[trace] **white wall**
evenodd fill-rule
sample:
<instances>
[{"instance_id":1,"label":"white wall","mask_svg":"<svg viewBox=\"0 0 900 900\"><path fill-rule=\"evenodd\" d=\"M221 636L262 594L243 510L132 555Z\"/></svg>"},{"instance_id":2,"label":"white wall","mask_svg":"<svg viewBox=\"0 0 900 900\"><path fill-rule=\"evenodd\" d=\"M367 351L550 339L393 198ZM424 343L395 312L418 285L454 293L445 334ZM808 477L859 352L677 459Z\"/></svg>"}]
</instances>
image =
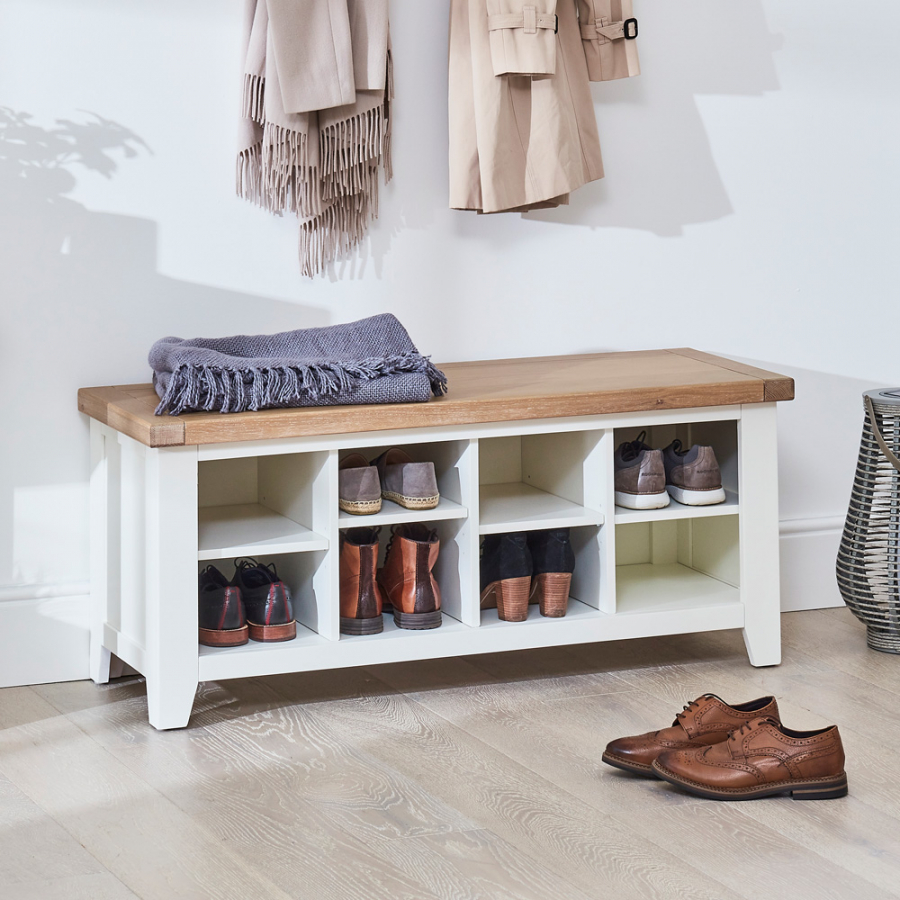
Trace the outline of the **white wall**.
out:
<instances>
[{"instance_id":1,"label":"white wall","mask_svg":"<svg viewBox=\"0 0 900 900\"><path fill-rule=\"evenodd\" d=\"M0 450L0 586L0 613L10 648L0 651L0 681L75 677L85 672L87 422L75 411L78 386L147 381L147 349L157 337L259 332L344 321L387 310L400 316L423 351L446 360L688 345L745 359L796 376L798 400L780 409L786 601L794 607L836 603L832 559L850 487L861 420L860 390L898 382L896 272L900 71L894 60L900 5L880 0L855 13L838 0L639 0L643 76L593 87L608 178L576 192L569 208L523 216L478 216L447 210L446 56L448 0L392 0L396 75L395 182L384 192L382 215L360 257L311 282L298 276L295 223L266 215L233 197L233 144L239 80L241 0L0 0L0 105L33 117L15 126L21 144L0 139L0 372L2 420L8 435ZM53 663L31 651L54 635Z\"/></svg>"}]
</instances>

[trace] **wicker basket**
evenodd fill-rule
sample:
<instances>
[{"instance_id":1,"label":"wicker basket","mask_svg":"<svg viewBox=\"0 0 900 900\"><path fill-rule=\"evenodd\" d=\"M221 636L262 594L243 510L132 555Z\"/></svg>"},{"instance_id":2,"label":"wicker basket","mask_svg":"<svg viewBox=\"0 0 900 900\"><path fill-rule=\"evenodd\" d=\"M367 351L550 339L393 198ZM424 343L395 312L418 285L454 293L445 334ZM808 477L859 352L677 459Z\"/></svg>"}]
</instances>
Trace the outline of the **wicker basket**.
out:
<instances>
[{"instance_id":1,"label":"wicker basket","mask_svg":"<svg viewBox=\"0 0 900 900\"><path fill-rule=\"evenodd\" d=\"M858 464L845 525L837 559L837 581L844 600L856 617L866 624L868 646L879 651L900 653L900 589L898 585L898 562L900 558L900 422L900 388L891 390L870 391L864 394L865 418Z\"/></svg>"}]
</instances>

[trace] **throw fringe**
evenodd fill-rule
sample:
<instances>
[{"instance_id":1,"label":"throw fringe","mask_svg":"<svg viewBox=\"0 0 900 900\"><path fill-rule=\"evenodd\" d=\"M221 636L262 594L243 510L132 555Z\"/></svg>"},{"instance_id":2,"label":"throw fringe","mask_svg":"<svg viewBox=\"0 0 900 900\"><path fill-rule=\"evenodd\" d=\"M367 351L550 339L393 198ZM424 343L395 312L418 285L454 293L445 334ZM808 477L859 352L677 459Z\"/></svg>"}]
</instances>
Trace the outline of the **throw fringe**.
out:
<instances>
[{"instance_id":1,"label":"throw fringe","mask_svg":"<svg viewBox=\"0 0 900 900\"><path fill-rule=\"evenodd\" d=\"M283 406L304 405L303 401L315 401L320 398L351 392L358 383L396 374L417 373L427 374L434 396L440 396L447 392L447 380L443 373L427 358L415 352L401 355L367 359L355 362L329 362L292 366L258 367L231 367L182 364L173 371L163 396L156 409L156 415L177 415L188 410L229 413Z\"/></svg>"}]
</instances>

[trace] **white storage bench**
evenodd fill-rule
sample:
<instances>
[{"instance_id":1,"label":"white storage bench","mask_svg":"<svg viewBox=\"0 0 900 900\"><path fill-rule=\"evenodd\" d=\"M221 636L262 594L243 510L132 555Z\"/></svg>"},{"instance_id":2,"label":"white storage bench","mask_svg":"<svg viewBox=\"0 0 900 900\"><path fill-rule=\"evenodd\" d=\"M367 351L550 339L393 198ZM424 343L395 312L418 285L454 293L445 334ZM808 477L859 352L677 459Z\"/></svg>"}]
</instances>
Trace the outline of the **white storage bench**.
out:
<instances>
[{"instance_id":1,"label":"white storage bench","mask_svg":"<svg viewBox=\"0 0 900 900\"><path fill-rule=\"evenodd\" d=\"M187 725L198 682L202 681L741 627L753 666L780 663L776 401L793 399L792 379L689 349L447 364L450 394L425 404L313 408L224 415L218 413L155 417L156 396L149 385L91 388L79 391L79 409L91 417L91 677L99 684L108 679L111 653L146 676L150 724L163 730ZM383 634L350 637L339 634L338 555L341 528L429 520L442 539L436 574L443 593L443 627L429 631L401 630L386 616ZM568 612L563 619L542 619L535 606L525 623L507 623L479 604L479 543L484 534L569 526L577 560ZM198 646L197 574L212 561L230 577L232 560L243 555L274 562L294 597L299 636L291 642L220 648ZM715 446L728 499L718 506L635 511L614 506L613 457L615 446L646 428L650 445L662 447L673 439ZM416 459L435 461L442 499L434 511L408 511L388 502L377 516L353 517L338 510L338 460L352 450L372 458L390 446L402 446Z\"/></svg>"}]
</instances>

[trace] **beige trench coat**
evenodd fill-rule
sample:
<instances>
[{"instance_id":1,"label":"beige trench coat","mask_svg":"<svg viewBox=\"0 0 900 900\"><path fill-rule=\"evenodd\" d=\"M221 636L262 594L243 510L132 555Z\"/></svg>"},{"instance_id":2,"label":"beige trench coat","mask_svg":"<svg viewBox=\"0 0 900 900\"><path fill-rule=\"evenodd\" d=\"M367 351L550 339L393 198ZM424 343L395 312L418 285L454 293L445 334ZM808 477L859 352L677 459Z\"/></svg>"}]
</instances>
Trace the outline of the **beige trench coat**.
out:
<instances>
[{"instance_id":1,"label":"beige trench coat","mask_svg":"<svg viewBox=\"0 0 900 900\"><path fill-rule=\"evenodd\" d=\"M601 152L589 82L610 80L640 74L631 0L451 0L449 81L450 167L450 207L484 212L519 211L556 206L568 201L568 194L585 183L604 177Z\"/></svg>"}]
</instances>

